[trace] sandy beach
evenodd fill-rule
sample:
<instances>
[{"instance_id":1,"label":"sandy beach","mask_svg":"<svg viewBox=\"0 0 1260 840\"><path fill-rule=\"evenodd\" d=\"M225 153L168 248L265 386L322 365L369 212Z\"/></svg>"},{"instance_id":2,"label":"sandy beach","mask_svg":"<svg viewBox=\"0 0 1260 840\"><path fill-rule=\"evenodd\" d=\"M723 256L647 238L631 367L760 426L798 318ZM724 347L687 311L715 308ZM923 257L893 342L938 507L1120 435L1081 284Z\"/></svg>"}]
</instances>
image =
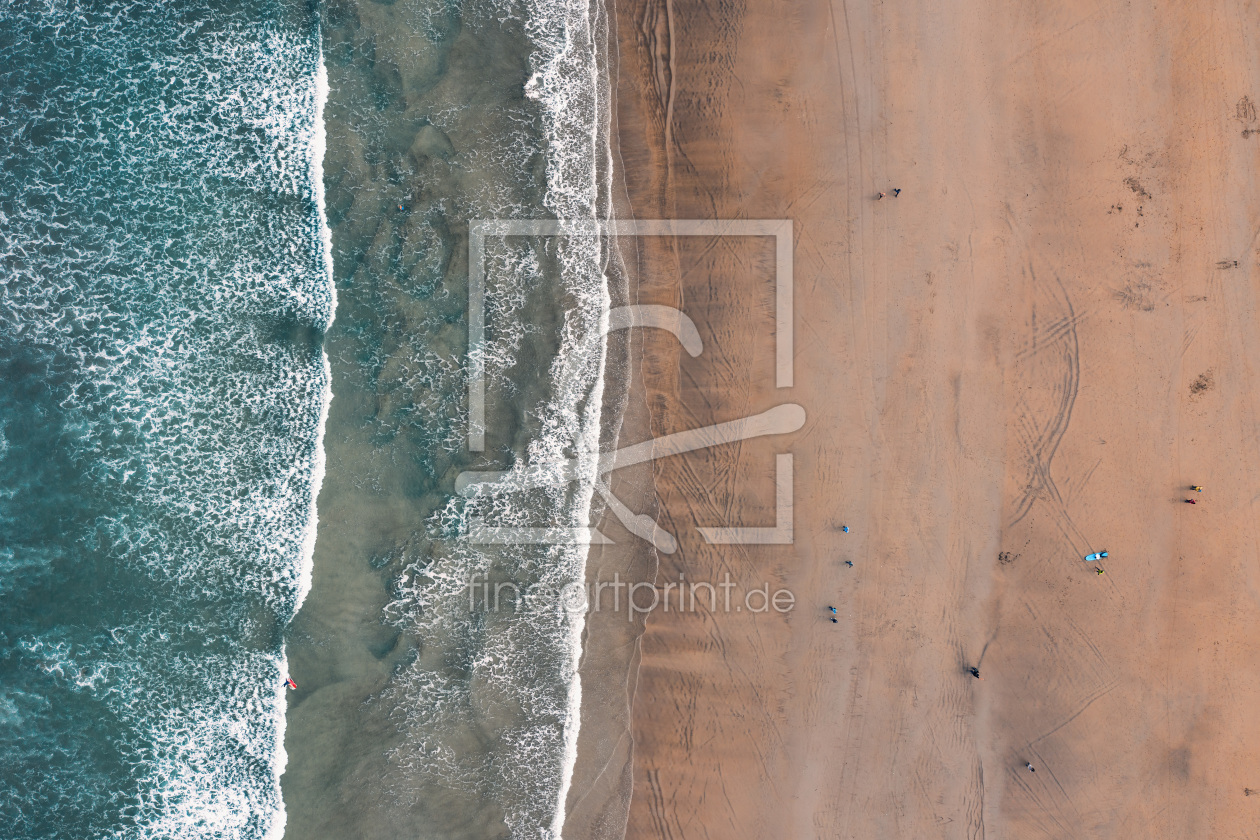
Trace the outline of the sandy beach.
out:
<instances>
[{"instance_id":1,"label":"sandy beach","mask_svg":"<svg viewBox=\"0 0 1260 840\"><path fill-rule=\"evenodd\" d=\"M123 838L130 840L1258 840L1260 823L1260 3L919 0L280 0L258 3L0 2L0 546L0 840Z\"/></svg>"},{"instance_id":2,"label":"sandy beach","mask_svg":"<svg viewBox=\"0 0 1260 840\"><path fill-rule=\"evenodd\" d=\"M654 462L661 523L679 538L678 552L661 556L655 584L722 579L794 592L792 611L654 610L637 642L632 631L616 637L630 689L590 695L625 705L630 743L584 727L565 835L641 838L1255 837L1260 825L1260 663L1260 571L1254 514L1260 480L1257 319L1260 12L1244 3L981 5L749 2L737 5L622 0L614 6L616 125L624 209L638 219L791 219L794 244L794 386L776 389L772 239L643 239L623 246L637 302L676 305L695 321L706 351L692 359L667 332L645 330L634 361L638 375L624 435L659 436L796 402L808 415L803 430ZM794 456L792 545L709 545L697 526L774 525L776 454ZM1106 549L1101 576L1082 556Z\"/></svg>"}]
</instances>

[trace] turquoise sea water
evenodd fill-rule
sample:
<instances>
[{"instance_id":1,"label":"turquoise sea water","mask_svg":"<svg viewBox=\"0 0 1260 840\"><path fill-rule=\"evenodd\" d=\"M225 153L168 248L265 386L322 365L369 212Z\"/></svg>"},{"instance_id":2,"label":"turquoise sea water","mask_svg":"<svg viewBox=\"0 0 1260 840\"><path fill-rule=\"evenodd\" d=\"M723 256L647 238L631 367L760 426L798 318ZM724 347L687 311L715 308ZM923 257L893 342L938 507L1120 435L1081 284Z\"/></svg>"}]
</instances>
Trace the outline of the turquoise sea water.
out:
<instances>
[{"instance_id":1,"label":"turquoise sea water","mask_svg":"<svg viewBox=\"0 0 1260 840\"><path fill-rule=\"evenodd\" d=\"M19 2L0 5L0 834L5 838L257 838L280 831L284 660L281 636L304 590L304 541L310 529L321 412L327 384L321 339L333 312L316 186L318 21L314 10L300 2Z\"/></svg>"},{"instance_id":2,"label":"turquoise sea water","mask_svg":"<svg viewBox=\"0 0 1260 840\"><path fill-rule=\"evenodd\" d=\"M467 232L473 219L592 219L607 215L607 110L601 6L569 0L455 0L94 3L49 0L0 6L0 839L119 838L556 837L579 724L580 612L470 610L468 583L474 574L557 588L584 577L585 545L485 546L466 539L469 524L579 527L587 523L603 413L610 255L600 239L508 238L486 243L487 451L467 451ZM467 500L453 491L461 469L508 469L566 456L580 459L579 481L525 493L488 491Z\"/></svg>"}]
</instances>

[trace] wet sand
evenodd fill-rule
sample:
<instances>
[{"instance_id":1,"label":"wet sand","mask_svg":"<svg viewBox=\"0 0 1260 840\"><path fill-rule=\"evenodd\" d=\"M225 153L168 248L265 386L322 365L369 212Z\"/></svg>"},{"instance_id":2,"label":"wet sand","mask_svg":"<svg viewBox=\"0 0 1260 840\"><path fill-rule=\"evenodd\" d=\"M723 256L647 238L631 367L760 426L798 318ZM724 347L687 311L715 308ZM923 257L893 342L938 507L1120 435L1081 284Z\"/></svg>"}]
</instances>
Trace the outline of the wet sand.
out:
<instances>
[{"instance_id":1,"label":"wet sand","mask_svg":"<svg viewBox=\"0 0 1260 840\"><path fill-rule=\"evenodd\" d=\"M636 218L791 218L795 245L795 387L774 388L772 247L765 242L646 241L635 245L639 302L681 304L707 343L700 358L681 355L671 335L644 332L639 394L654 436L798 402L809 414L803 431L655 462L663 523L679 536L679 552L662 557L657 579L767 581L797 594L792 613L655 611L647 621L631 709L631 793L626 837L1250 837L1260 830L1260 779L1260 580L1254 510L1260 483L1257 393L1257 191L1260 11L1244 4L1060 5L777 3L753 0L739 7L623 0L616 4L618 138L627 200ZM696 525L772 524L774 454L794 454L794 545L708 546ZM567 836L579 837L586 810L572 798ZM580 754L575 790L587 781L590 750ZM1108 549L1101 576L1081 556Z\"/></svg>"}]
</instances>

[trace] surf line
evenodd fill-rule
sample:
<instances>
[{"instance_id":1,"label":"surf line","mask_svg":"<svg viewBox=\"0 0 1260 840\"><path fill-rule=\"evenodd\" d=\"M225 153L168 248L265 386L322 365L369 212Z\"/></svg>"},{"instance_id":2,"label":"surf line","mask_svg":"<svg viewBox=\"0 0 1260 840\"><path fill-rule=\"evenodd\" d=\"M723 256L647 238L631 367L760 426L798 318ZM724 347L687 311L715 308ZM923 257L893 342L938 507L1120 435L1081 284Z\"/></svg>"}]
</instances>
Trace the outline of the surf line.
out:
<instances>
[{"instance_id":1,"label":"surf line","mask_svg":"<svg viewBox=\"0 0 1260 840\"><path fill-rule=\"evenodd\" d=\"M319 261L328 297L328 308L322 330L326 335L335 318L337 299L333 268L332 239L327 213L324 183L324 161L327 145L325 110L330 91L327 71L321 43L314 80L314 117L310 141L308 169L313 200L316 207ZM319 522L317 503L326 473L325 432L333 397L330 359L325 348L321 350L323 385L312 460L309 512L299 558L298 590L293 609L295 617L311 589L313 576L313 558ZM275 697L277 753L272 763L277 786L287 767L288 756L284 746L286 729L287 691L297 689L296 683L289 674L287 652L282 650L278 667L287 679L278 686ZM282 840L288 819L283 796L279 796L276 813L266 836L267 840Z\"/></svg>"}]
</instances>

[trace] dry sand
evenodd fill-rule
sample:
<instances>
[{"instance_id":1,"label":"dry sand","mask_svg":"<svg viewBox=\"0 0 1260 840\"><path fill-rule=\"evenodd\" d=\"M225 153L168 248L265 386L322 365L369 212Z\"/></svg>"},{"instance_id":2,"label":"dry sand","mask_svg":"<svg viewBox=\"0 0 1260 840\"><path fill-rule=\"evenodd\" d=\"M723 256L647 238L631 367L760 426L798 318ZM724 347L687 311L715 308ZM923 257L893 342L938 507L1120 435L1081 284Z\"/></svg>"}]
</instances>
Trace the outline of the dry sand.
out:
<instances>
[{"instance_id":1,"label":"dry sand","mask_svg":"<svg viewBox=\"0 0 1260 840\"><path fill-rule=\"evenodd\" d=\"M639 271L639 301L680 304L699 325L707 351L691 360L663 333L644 337L639 398L656 436L797 401L810 417L801 433L656 462L663 519L682 541L678 554L662 557L658 579L766 581L798 594L792 613L654 612L647 623L632 711L633 756L628 838L1260 837L1260 775L1260 581L1255 503L1260 496L1258 277L1260 10L1248 3L859 3L759 0L736 4L617 0L617 114L626 197L637 218L792 218L795 232L795 388L774 389L770 240L641 242L627 252ZM774 453L795 455L795 545L709 547L695 525L772 523ZM589 773L579 759L567 836L590 826ZM1109 550L1102 577L1081 555ZM1195 507L1182 503L1192 482L1206 485Z\"/></svg>"}]
</instances>

